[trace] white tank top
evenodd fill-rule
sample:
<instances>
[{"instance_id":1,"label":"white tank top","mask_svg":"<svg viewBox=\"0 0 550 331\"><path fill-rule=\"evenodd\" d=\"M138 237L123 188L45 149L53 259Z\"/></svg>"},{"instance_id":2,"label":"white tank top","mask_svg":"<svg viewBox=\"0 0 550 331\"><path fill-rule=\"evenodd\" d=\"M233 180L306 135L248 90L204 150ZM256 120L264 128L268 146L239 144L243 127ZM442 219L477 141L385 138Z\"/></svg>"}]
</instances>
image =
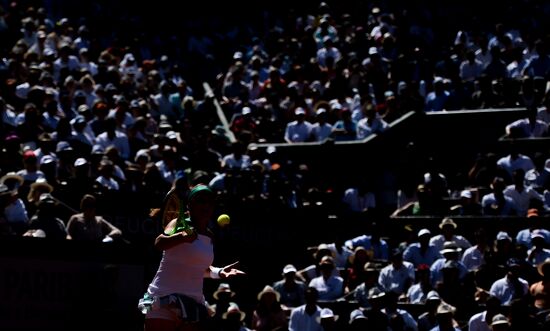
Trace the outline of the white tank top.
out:
<instances>
[{"instance_id":1,"label":"white tank top","mask_svg":"<svg viewBox=\"0 0 550 331\"><path fill-rule=\"evenodd\" d=\"M156 274L147 291L152 297L159 297L177 293L186 295L201 303L205 302L203 291L203 281L206 269L211 265L214 256L211 238L203 235L198 235L198 239L191 243L183 243L164 251L163 256Z\"/></svg>"}]
</instances>

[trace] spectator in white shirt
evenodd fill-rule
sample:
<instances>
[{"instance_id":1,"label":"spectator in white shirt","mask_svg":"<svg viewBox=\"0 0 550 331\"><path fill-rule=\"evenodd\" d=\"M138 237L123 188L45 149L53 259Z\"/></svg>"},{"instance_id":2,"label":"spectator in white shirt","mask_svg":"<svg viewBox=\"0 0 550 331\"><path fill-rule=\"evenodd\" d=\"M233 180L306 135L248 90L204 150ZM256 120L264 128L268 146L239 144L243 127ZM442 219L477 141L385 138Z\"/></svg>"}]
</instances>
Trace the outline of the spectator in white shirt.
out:
<instances>
[{"instance_id":1,"label":"spectator in white shirt","mask_svg":"<svg viewBox=\"0 0 550 331\"><path fill-rule=\"evenodd\" d=\"M316 114L317 122L312 125L311 133L313 141L321 142L327 139L330 135L332 131L332 126L327 123L327 110L324 108L318 108Z\"/></svg>"},{"instance_id":2,"label":"spectator in white shirt","mask_svg":"<svg viewBox=\"0 0 550 331\"><path fill-rule=\"evenodd\" d=\"M466 52L466 60L463 61L460 66L460 76L462 80L467 82L474 81L482 74L484 67L483 63L476 59L475 53L472 49Z\"/></svg>"},{"instance_id":3,"label":"spectator in white shirt","mask_svg":"<svg viewBox=\"0 0 550 331\"><path fill-rule=\"evenodd\" d=\"M396 315L400 316L404 325L404 329L410 331L418 331L418 327L417 323L410 313L403 309L398 308L398 294L391 291L386 293L385 298L386 296L386 301L385 308L381 311L386 314L390 317L390 327L392 324L392 317Z\"/></svg>"},{"instance_id":4,"label":"spectator in white shirt","mask_svg":"<svg viewBox=\"0 0 550 331\"><path fill-rule=\"evenodd\" d=\"M430 245L433 245L437 251L442 251L445 241L454 241L463 252L467 248L471 247L471 243L467 239L460 235L454 235L458 225L450 218L444 218L439 225L442 233L438 235L434 236L430 239Z\"/></svg>"},{"instance_id":5,"label":"spectator in white shirt","mask_svg":"<svg viewBox=\"0 0 550 331\"><path fill-rule=\"evenodd\" d=\"M431 266L431 281L434 286L440 282L444 281L444 278L446 269L451 269L455 270L459 280L463 280L467 273L467 269L460 261L461 248L458 247L455 242L447 241L444 246L440 253L443 257L434 262Z\"/></svg>"},{"instance_id":6,"label":"spectator in white shirt","mask_svg":"<svg viewBox=\"0 0 550 331\"><path fill-rule=\"evenodd\" d=\"M313 287L317 289L319 296L318 295L319 300L330 301L336 300L343 295L344 291L344 285L343 280L340 276L336 276L332 273L334 273L335 266L333 258L330 256L324 256L319 264L321 275L312 279L309 284L309 287Z\"/></svg>"},{"instance_id":7,"label":"spectator in white shirt","mask_svg":"<svg viewBox=\"0 0 550 331\"><path fill-rule=\"evenodd\" d=\"M430 265L437 260L440 256L439 251L432 245L430 245L430 241L431 233L428 229L421 229L418 233L418 242L410 244L405 250L403 254L404 260L413 263L414 266L417 267L422 264Z\"/></svg>"},{"instance_id":8,"label":"spectator in white shirt","mask_svg":"<svg viewBox=\"0 0 550 331\"><path fill-rule=\"evenodd\" d=\"M508 77L512 79L517 79L522 77L523 71L528 62L524 57L522 48L517 47L512 50L512 61L507 66Z\"/></svg>"},{"instance_id":9,"label":"spectator in white shirt","mask_svg":"<svg viewBox=\"0 0 550 331\"><path fill-rule=\"evenodd\" d=\"M100 176L96 178L96 182L97 182L106 190L119 190L119 185L117 181L113 179L114 169L114 164L109 159L105 159L100 162L99 172Z\"/></svg>"},{"instance_id":10,"label":"spectator in white shirt","mask_svg":"<svg viewBox=\"0 0 550 331\"><path fill-rule=\"evenodd\" d=\"M321 308L317 305L318 297L318 291L312 287L308 287L305 292L305 304L294 309L292 311L290 315L289 326L289 331L324 331L319 321L320 317Z\"/></svg>"},{"instance_id":11,"label":"spectator in white shirt","mask_svg":"<svg viewBox=\"0 0 550 331\"><path fill-rule=\"evenodd\" d=\"M16 234L21 235L27 230L29 219L25 205L22 199L19 198L18 191L19 187L24 184L24 179L15 173L11 172L0 178L0 193L3 199L4 207L0 212L3 212L3 215L0 215L0 218L4 218L8 222L10 227Z\"/></svg>"},{"instance_id":12,"label":"spectator in white shirt","mask_svg":"<svg viewBox=\"0 0 550 331\"><path fill-rule=\"evenodd\" d=\"M542 203L544 197L536 191L530 187L525 187L524 184L525 172L522 168L514 170L513 175L513 184L508 186L504 190L504 195L510 197L515 205L517 210L518 216L527 216L527 211L530 207L533 200L537 200Z\"/></svg>"},{"instance_id":13,"label":"spectator in white shirt","mask_svg":"<svg viewBox=\"0 0 550 331\"><path fill-rule=\"evenodd\" d=\"M550 256L550 249L546 249L546 242L544 234L538 230L534 230L531 235L532 248L528 251L528 255L527 260L529 263L535 267L547 260Z\"/></svg>"},{"instance_id":14,"label":"spectator in white shirt","mask_svg":"<svg viewBox=\"0 0 550 331\"><path fill-rule=\"evenodd\" d=\"M402 252L398 249L393 249L390 259L391 264L383 268L380 273L378 281L379 284L384 291L392 291L400 295L406 293L406 292L413 282L415 278L415 273L414 266L409 262L403 261Z\"/></svg>"},{"instance_id":15,"label":"spectator in white shirt","mask_svg":"<svg viewBox=\"0 0 550 331\"><path fill-rule=\"evenodd\" d=\"M230 169L236 169L240 170L249 168L251 165L251 160L250 156L246 154L246 146L241 142L236 142L232 144L232 153L224 156L222 160L222 167Z\"/></svg>"},{"instance_id":16,"label":"spectator in white shirt","mask_svg":"<svg viewBox=\"0 0 550 331\"><path fill-rule=\"evenodd\" d=\"M116 120L113 118L108 118L105 122L106 131L102 133L97 136L97 144L101 146L105 150L112 145L116 147L119 152L121 157L125 160L129 159L130 154L130 150L128 138L126 134L117 130L116 129Z\"/></svg>"},{"instance_id":17,"label":"spectator in white shirt","mask_svg":"<svg viewBox=\"0 0 550 331\"><path fill-rule=\"evenodd\" d=\"M483 228L479 228L481 229L476 230L475 235L476 245L475 245L465 250L462 257L462 262L468 271L474 271L478 269L481 265L485 264L485 255L489 249L488 240L486 232Z\"/></svg>"},{"instance_id":18,"label":"spectator in white shirt","mask_svg":"<svg viewBox=\"0 0 550 331\"><path fill-rule=\"evenodd\" d=\"M380 134L388 128L388 124L381 118L377 115L376 109L373 104L369 104L364 106L363 110L365 117L360 120L357 124L357 139L360 140L364 139L373 134Z\"/></svg>"},{"instance_id":19,"label":"spectator in white shirt","mask_svg":"<svg viewBox=\"0 0 550 331\"><path fill-rule=\"evenodd\" d=\"M437 77L433 82L434 90L426 95L425 110L426 112L437 111L441 111L446 109L448 98L449 100L450 94L445 88L445 83L441 77Z\"/></svg>"},{"instance_id":20,"label":"spectator in white shirt","mask_svg":"<svg viewBox=\"0 0 550 331\"><path fill-rule=\"evenodd\" d=\"M287 124L285 131L284 139L287 143L304 142L310 139L312 124L305 120L306 113L303 107L298 107L295 111L295 116L296 120Z\"/></svg>"},{"instance_id":21,"label":"spectator in white shirt","mask_svg":"<svg viewBox=\"0 0 550 331\"><path fill-rule=\"evenodd\" d=\"M374 209L376 206L375 195L371 191L369 183L365 179L361 179L357 185L357 187L351 187L345 190L344 195L342 201L347 207L349 211L357 213L364 212Z\"/></svg>"},{"instance_id":22,"label":"spectator in white shirt","mask_svg":"<svg viewBox=\"0 0 550 331\"><path fill-rule=\"evenodd\" d=\"M536 138L543 137L547 135L548 127L547 123L537 118L538 114L536 107L530 107L527 118L523 118L515 121L507 125L505 129L507 136L511 138Z\"/></svg>"},{"instance_id":23,"label":"spectator in white shirt","mask_svg":"<svg viewBox=\"0 0 550 331\"><path fill-rule=\"evenodd\" d=\"M500 158L497 162L497 166L505 170L511 178L512 176L512 172L518 168L522 168L526 172L534 168L534 164L530 157L519 153L516 146L512 145L510 147L511 149L510 154L504 157Z\"/></svg>"},{"instance_id":24,"label":"spectator in white shirt","mask_svg":"<svg viewBox=\"0 0 550 331\"><path fill-rule=\"evenodd\" d=\"M539 217L539 212L536 208L532 208L528 210L527 217L530 223L529 227L521 230L517 233L516 238L516 245L523 245L528 249L532 249L532 232L536 231L543 235L546 241L546 245L550 245L550 231L544 229L545 225L545 219Z\"/></svg>"},{"instance_id":25,"label":"spectator in white shirt","mask_svg":"<svg viewBox=\"0 0 550 331\"><path fill-rule=\"evenodd\" d=\"M503 177L495 177L491 185L493 192L488 194L484 195L481 202L483 215L504 216L512 216L517 215L517 208L513 200L508 195L504 195L505 183Z\"/></svg>"},{"instance_id":26,"label":"spectator in white shirt","mask_svg":"<svg viewBox=\"0 0 550 331\"><path fill-rule=\"evenodd\" d=\"M521 263L518 259L512 258L507 261L508 272L507 272L506 276L494 282L489 290L490 294L498 298L503 305L509 305L515 299L523 298L528 292L528 282L525 280L519 277L519 275L521 268Z\"/></svg>"},{"instance_id":27,"label":"spectator in white shirt","mask_svg":"<svg viewBox=\"0 0 550 331\"><path fill-rule=\"evenodd\" d=\"M486 310L481 312L474 315L469 319L468 326L468 331L491 331L491 322L493 317L500 311L501 305L500 300L492 295L488 297L485 304Z\"/></svg>"},{"instance_id":28,"label":"spectator in white shirt","mask_svg":"<svg viewBox=\"0 0 550 331\"><path fill-rule=\"evenodd\" d=\"M320 48L317 52L317 57L318 63L321 68L327 69L332 69L332 67L327 67L330 65L335 66L333 65L341 59L341 54L339 50L334 46L330 36L325 36L323 39L323 43L324 47ZM329 57L333 60L328 60Z\"/></svg>"},{"instance_id":29,"label":"spectator in white shirt","mask_svg":"<svg viewBox=\"0 0 550 331\"><path fill-rule=\"evenodd\" d=\"M409 303L418 304L424 304L427 300L432 289L430 278L430 272L429 265L425 264L420 264L416 269L416 283L409 288L406 296Z\"/></svg>"}]
</instances>

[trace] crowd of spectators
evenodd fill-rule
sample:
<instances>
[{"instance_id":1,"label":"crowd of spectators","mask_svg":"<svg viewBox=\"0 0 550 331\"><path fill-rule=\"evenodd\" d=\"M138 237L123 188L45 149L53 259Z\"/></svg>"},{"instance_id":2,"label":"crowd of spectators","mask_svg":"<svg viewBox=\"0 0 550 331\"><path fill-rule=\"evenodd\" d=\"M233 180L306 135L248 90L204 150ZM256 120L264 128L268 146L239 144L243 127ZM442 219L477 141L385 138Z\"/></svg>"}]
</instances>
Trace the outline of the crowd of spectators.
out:
<instances>
[{"instance_id":1,"label":"crowd of spectators","mask_svg":"<svg viewBox=\"0 0 550 331\"><path fill-rule=\"evenodd\" d=\"M548 29L544 16L550 6L540 1L508 1L505 7L470 17L454 2L447 9L426 3L415 7L399 3L318 3L306 9L256 12L263 20L226 19L210 26L211 20L191 19L172 31L138 29L144 19L130 14L119 17L122 28L107 29L92 15L65 16L59 8L43 7L40 1L5 3L0 13L0 231L5 235L108 241L123 238L125 233L99 215L116 213L146 218L151 208L159 208L169 190L182 178L192 185L206 182L231 208L300 209L322 201L338 215L378 216L376 196L366 177L338 188L328 187L322 175L311 173L307 164L295 164L273 146L264 150L249 147L251 143L287 143L361 140L389 129L404 113L516 107L528 109L528 117L501 129L510 137L547 137L550 120ZM522 328L530 322L534 329L548 326L548 232L540 225L515 233L478 233L469 239L453 234L457 224L448 218L441 223L442 235L432 237L428 229L418 229L418 242L386 242L376 230L319 248L312 267L287 265L283 271L284 281L273 280L258 295L258 308L248 314L228 300L213 309L222 326L238 330L244 322L253 329L315 330L313 324L330 331L337 318L333 311L319 308L316 301L349 301L358 306L350 315L350 326L367 321L375 328L398 330L464 329L469 322L471 330ZM401 190L394 192L395 215L541 217L550 207L550 166L548 150L529 156L512 149L508 155L481 155L462 182L450 188L445 174L428 160L399 178ZM396 303L426 304L427 314L411 316ZM219 104L230 126L225 129L218 116ZM204 94L202 82L212 85L215 94ZM99 5L91 11L98 16L110 11Z\"/></svg>"}]
</instances>

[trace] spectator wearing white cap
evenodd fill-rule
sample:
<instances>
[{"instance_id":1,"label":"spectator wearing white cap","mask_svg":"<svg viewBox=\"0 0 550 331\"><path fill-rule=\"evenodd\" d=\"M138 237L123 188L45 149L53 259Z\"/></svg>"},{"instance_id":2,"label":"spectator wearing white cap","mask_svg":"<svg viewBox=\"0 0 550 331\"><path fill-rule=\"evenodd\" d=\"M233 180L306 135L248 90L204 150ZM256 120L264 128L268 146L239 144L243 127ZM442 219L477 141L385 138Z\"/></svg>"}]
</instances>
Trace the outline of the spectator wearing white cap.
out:
<instances>
[{"instance_id":1,"label":"spectator wearing white cap","mask_svg":"<svg viewBox=\"0 0 550 331\"><path fill-rule=\"evenodd\" d=\"M550 258L550 249L546 248L546 240L544 235L540 230L535 230L531 232L531 238L532 248L528 251L528 255L527 260L529 263L535 267L542 263Z\"/></svg>"},{"instance_id":2,"label":"spectator wearing white cap","mask_svg":"<svg viewBox=\"0 0 550 331\"><path fill-rule=\"evenodd\" d=\"M296 274L297 270L294 265L288 264L283 268L282 273L283 279L276 282L273 285L274 290L280 293L280 302L284 309L288 309L297 307L303 305L305 301L304 296L305 294L306 284L296 279Z\"/></svg>"},{"instance_id":3,"label":"spectator wearing white cap","mask_svg":"<svg viewBox=\"0 0 550 331\"><path fill-rule=\"evenodd\" d=\"M311 134L312 124L305 119L306 115L305 109L301 107L297 107L294 112L296 120L288 123L285 129L284 139L288 143L304 142L309 140Z\"/></svg>"},{"instance_id":4,"label":"spectator wearing white cap","mask_svg":"<svg viewBox=\"0 0 550 331\"><path fill-rule=\"evenodd\" d=\"M58 184L58 171L57 167L58 161L57 157L55 157L51 155L47 155L43 156L40 162L39 169L43 172L45 177L50 184L54 185L54 186Z\"/></svg>"},{"instance_id":5,"label":"spectator wearing white cap","mask_svg":"<svg viewBox=\"0 0 550 331\"><path fill-rule=\"evenodd\" d=\"M440 257L440 253L435 246L430 244L430 238L431 234L430 230L424 228L419 231L417 235L418 241L409 245L405 250L403 254L403 258L404 260L412 263L416 268L421 264L431 265L434 262Z\"/></svg>"},{"instance_id":6,"label":"spectator wearing white cap","mask_svg":"<svg viewBox=\"0 0 550 331\"><path fill-rule=\"evenodd\" d=\"M503 192L505 196L510 197L513 201L517 209L518 216L527 216L527 212L533 200L538 200L541 204L544 200L544 197L531 187L524 187L525 171L520 168L515 170L514 169L512 176L513 184L506 187Z\"/></svg>"},{"instance_id":7,"label":"spectator wearing white cap","mask_svg":"<svg viewBox=\"0 0 550 331\"><path fill-rule=\"evenodd\" d=\"M312 125L311 130L311 136L313 141L322 142L328 138L332 132L332 127L327 121L327 110L321 107L316 110L316 116L317 122Z\"/></svg>"},{"instance_id":8,"label":"spectator wearing white cap","mask_svg":"<svg viewBox=\"0 0 550 331\"><path fill-rule=\"evenodd\" d=\"M467 216L473 215L477 216L481 215L481 205L475 199L473 195L471 190L466 189L461 191L460 196L460 200L459 204L451 206L449 210L449 214L454 215L458 215L462 216L469 215Z\"/></svg>"},{"instance_id":9,"label":"spectator wearing white cap","mask_svg":"<svg viewBox=\"0 0 550 331\"><path fill-rule=\"evenodd\" d=\"M338 320L339 316L334 314L334 312L329 308L323 308L320 313L319 320L319 322L323 328L324 331L328 331L337 330L337 326L336 321Z\"/></svg>"},{"instance_id":10,"label":"spectator wearing white cap","mask_svg":"<svg viewBox=\"0 0 550 331\"><path fill-rule=\"evenodd\" d=\"M67 192L71 192L71 194L62 200L74 208L78 207L81 199L85 194L89 194L94 192L94 187L97 185L93 176L91 176L91 164L84 158L77 158L74 162L74 176L68 182Z\"/></svg>"},{"instance_id":11,"label":"spectator wearing white cap","mask_svg":"<svg viewBox=\"0 0 550 331\"><path fill-rule=\"evenodd\" d=\"M352 331L358 331L367 329L367 328L369 324L367 319L362 310L358 309L354 309L350 314L349 323L349 329Z\"/></svg>"},{"instance_id":12,"label":"spectator wearing white cap","mask_svg":"<svg viewBox=\"0 0 550 331\"><path fill-rule=\"evenodd\" d=\"M122 76L129 76L133 78L133 79L137 79L141 77L141 73L137 64L137 62L135 56L131 53L126 53L121 61L119 65L119 71Z\"/></svg>"},{"instance_id":13,"label":"spectator wearing white cap","mask_svg":"<svg viewBox=\"0 0 550 331\"><path fill-rule=\"evenodd\" d=\"M235 136L239 136L245 132L250 132L254 136L257 131L257 127L256 120L252 113L252 109L248 106L244 106L241 111L241 113L235 113L232 118L229 125L230 129L234 132ZM252 140L257 138L253 137Z\"/></svg>"}]
</instances>

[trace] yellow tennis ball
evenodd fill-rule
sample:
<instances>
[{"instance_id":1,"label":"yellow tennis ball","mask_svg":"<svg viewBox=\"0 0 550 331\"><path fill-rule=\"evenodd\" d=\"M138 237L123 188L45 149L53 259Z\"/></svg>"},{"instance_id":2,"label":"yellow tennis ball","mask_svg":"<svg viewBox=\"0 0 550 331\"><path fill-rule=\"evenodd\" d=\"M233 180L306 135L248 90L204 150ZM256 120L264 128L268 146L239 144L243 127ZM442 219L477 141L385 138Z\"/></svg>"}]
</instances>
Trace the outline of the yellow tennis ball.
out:
<instances>
[{"instance_id":1,"label":"yellow tennis ball","mask_svg":"<svg viewBox=\"0 0 550 331\"><path fill-rule=\"evenodd\" d=\"M218 218L217 221L218 225L222 227L226 226L230 223L230 219L229 215L225 214L221 214Z\"/></svg>"}]
</instances>

